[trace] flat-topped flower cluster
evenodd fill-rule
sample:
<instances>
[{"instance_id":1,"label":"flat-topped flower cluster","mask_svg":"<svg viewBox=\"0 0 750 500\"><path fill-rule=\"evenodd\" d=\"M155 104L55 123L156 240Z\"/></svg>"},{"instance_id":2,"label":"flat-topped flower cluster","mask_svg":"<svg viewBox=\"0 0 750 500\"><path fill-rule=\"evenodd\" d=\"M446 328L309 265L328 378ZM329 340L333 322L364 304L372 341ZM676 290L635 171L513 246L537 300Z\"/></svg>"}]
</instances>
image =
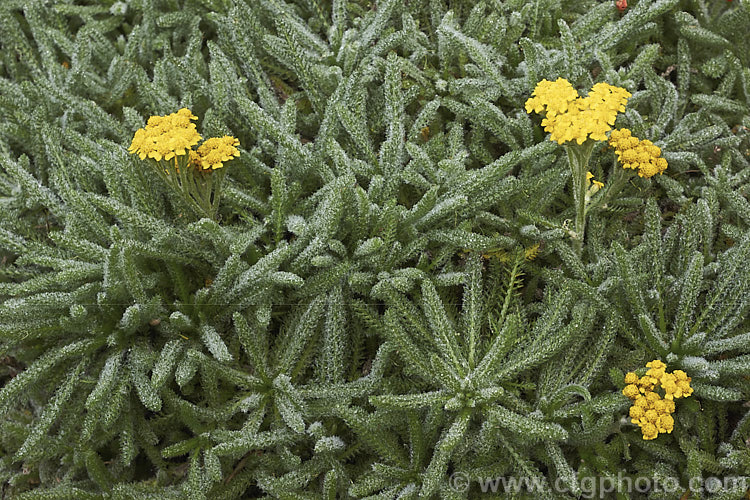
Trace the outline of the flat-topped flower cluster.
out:
<instances>
[{"instance_id":1,"label":"flat-topped flower cluster","mask_svg":"<svg viewBox=\"0 0 750 500\"><path fill-rule=\"evenodd\" d=\"M545 131L551 134L550 139L561 144L575 142L580 145L589 139L597 141L607 141L613 147L623 168L636 170L640 177L649 178L657 174L661 174L667 169L667 160L661 157L661 149L648 140L641 140L633 136L629 129L612 130L618 113L624 112L627 101L632 94L625 89L601 82L594 85L586 97L581 97L571 83L560 77L554 82L544 79L537 84L531 97L525 103L526 112L544 113L545 117L541 123ZM610 136L605 135L611 130Z\"/></svg>"},{"instance_id":2,"label":"flat-topped flower cluster","mask_svg":"<svg viewBox=\"0 0 750 500\"><path fill-rule=\"evenodd\" d=\"M626 396L635 402L629 412L632 422L641 428L644 440L653 440L661 433L671 433L674 426L674 420L671 415L675 410L674 399L690 396L694 392L690 385L691 378L682 370L676 370L671 373L666 373L666 364L659 360L654 360L645 365L649 369L644 376L639 378L635 372L630 372L625 375L625 381L626 385L622 392ZM666 392L663 398L654 390L659 386Z\"/></svg>"},{"instance_id":3,"label":"flat-topped flower cluster","mask_svg":"<svg viewBox=\"0 0 750 500\"><path fill-rule=\"evenodd\" d=\"M168 161L178 156L189 154L191 164L204 170L221 168L224 162L239 156L238 146L239 142L236 138L229 136L218 138L210 138L195 150L191 148L203 140L192 120L198 120L188 108L183 108L174 113L164 116L151 116L148 120L146 127L136 131L128 151L132 154L138 154L141 160L150 158L158 162L164 160Z\"/></svg>"},{"instance_id":4,"label":"flat-topped flower cluster","mask_svg":"<svg viewBox=\"0 0 750 500\"><path fill-rule=\"evenodd\" d=\"M224 162L239 156L239 152L235 146L239 146L239 140L231 136L208 138L196 151L190 151L191 160L195 166L205 169L214 169L221 168Z\"/></svg>"},{"instance_id":5,"label":"flat-topped flower cluster","mask_svg":"<svg viewBox=\"0 0 750 500\"><path fill-rule=\"evenodd\" d=\"M608 140L606 134L614 125L617 114L624 111L627 100L632 94L625 89L604 83L596 83L586 97L580 97L577 91L566 79L560 78L553 82L545 79L538 83L530 99L525 102L526 112L546 113L542 123L545 131L551 133L551 139L561 144L574 141L581 145L589 138L598 141Z\"/></svg>"},{"instance_id":6,"label":"flat-topped flower cluster","mask_svg":"<svg viewBox=\"0 0 750 500\"><path fill-rule=\"evenodd\" d=\"M613 147L623 168L637 170L639 176L647 178L651 177L657 173L661 175L667 169L667 160L661 157L661 149L648 140L640 140L632 135L630 130L624 128L611 131L608 143Z\"/></svg>"}]
</instances>

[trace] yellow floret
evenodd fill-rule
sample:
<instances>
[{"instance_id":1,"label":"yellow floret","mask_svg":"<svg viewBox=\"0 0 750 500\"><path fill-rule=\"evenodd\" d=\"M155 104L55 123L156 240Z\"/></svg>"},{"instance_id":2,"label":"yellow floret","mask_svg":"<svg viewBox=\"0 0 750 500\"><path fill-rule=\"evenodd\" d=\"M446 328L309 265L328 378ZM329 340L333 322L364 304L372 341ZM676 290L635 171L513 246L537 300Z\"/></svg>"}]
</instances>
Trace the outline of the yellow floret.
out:
<instances>
[{"instance_id":1,"label":"yellow floret","mask_svg":"<svg viewBox=\"0 0 750 500\"><path fill-rule=\"evenodd\" d=\"M641 428L644 440L651 440L655 439L658 435L658 431L655 425L649 422L644 424Z\"/></svg>"},{"instance_id":2,"label":"yellow floret","mask_svg":"<svg viewBox=\"0 0 750 500\"><path fill-rule=\"evenodd\" d=\"M656 423L659 417L659 415L655 410L651 409L645 412L644 416L645 420L652 423Z\"/></svg>"},{"instance_id":3,"label":"yellow floret","mask_svg":"<svg viewBox=\"0 0 750 500\"><path fill-rule=\"evenodd\" d=\"M654 410L661 414L671 413L668 409L667 400L660 400L654 402L653 405Z\"/></svg>"},{"instance_id":4,"label":"yellow floret","mask_svg":"<svg viewBox=\"0 0 750 500\"><path fill-rule=\"evenodd\" d=\"M649 155L647 151L641 147L640 147L636 149L636 160L637 162L642 164L647 163L650 161L651 155ZM659 370L656 370L663 373L663 369Z\"/></svg>"},{"instance_id":5,"label":"yellow floret","mask_svg":"<svg viewBox=\"0 0 750 500\"><path fill-rule=\"evenodd\" d=\"M693 389L689 386L689 381L677 381L676 386L677 384L678 391L676 391L675 396L676 398L689 396L693 393Z\"/></svg>"},{"instance_id":6,"label":"yellow floret","mask_svg":"<svg viewBox=\"0 0 750 500\"><path fill-rule=\"evenodd\" d=\"M568 106L578 98L578 93L575 89L566 79L558 78L555 82L551 82L545 79L538 83L533 92L533 97L527 100L525 106L527 112L531 113L532 111L537 113L546 112L548 117L553 117L556 115L564 113L568 110Z\"/></svg>"},{"instance_id":7,"label":"yellow floret","mask_svg":"<svg viewBox=\"0 0 750 500\"><path fill-rule=\"evenodd\" d=\"M654 377L645 376L640 378L638 385L642 392L648 392L652 391L658 379L652 378Z\"/></svg>"},{"instance_id":8,"label":"yellow floret","mask_svg":"<svg viewBox=\"0 0 750 500\"><path fill-rule=\"evenodd\" d=\"M667 365L660 360L657 359L650 362L647 362L646 365L647 368L656 369L666 369Z\"/></svg>"},{"instance_id":9,"label":"yellow floret","mask_svg":"<svg viewBox=\"0 0 750 500\"><path fill-rule=\"evenodd\" d=\"M638 406L631 406L630 410L629 411L629 416L633 419L633 423L638 423L637 421L644 417L645 414L644 409Z\"/></svg>"},{"instance_id":10,"label":"yellow floret","mask_svg":"<svg viewBox=\"0 0 750 500\"><path fill-rule=\"evenodd\" d=\"M668 414L674 413L675 409L675 405L674 401L670 400L663 400L666 405L666 413L670 413Z\"/></svg>"},{"instance_id":11,"label":"yellow floret","mask_svg":"<svg viewBox=\"0 0 750 500\"><path fill-rule=\"evenodd\" d=\"M628 129L622 128L624 129L617 129L613 130L610 134L610 141L613 141L613 147L615 141L622 141L627 139L625 142L629 142L629 139L631 136L631 131Z\"/></svg>"},{"instance_id":12,"label":"yellow floret","mask_svg":"<svg viewBox=\"0 0 750 500\"><path fill-rule=\"evenodd\" d=\"M673 381L669 381L662 386L665 392L665 399L671 400L675 397L681 397L681 391ZM680 395L677 395L678 391Z\"/></svg>"},{"instance_id":13,"label":"yellow floret","mask_svg":"<svg viewBox=\"0 0 750 500\"><path fill-rule=\"evenodd\" d=\"M686 373L684 371L680 370L676 370L672 373L677 381L683 381L690 382L692 377L688 377Z\"/></svg>"},{"instance_id":14,"label":"yellow floret","mask_svg":"<svg viewBox=\"0 0 750 500\"><path fill-rule=\"evenodd\" d=\"M677 380L676 376L672 373L663 373L659 380L663 387L666 384L675 383Z\"/></svg>"},{"instance_id":15,"label":"yellow floret","mask_svg":"<svg viewBox=\"0 0 750 500\"><path fill-rule=\"evenodd\" d=\"M625 376L624 382L627 384L636 384L638 381L638 377L635 372L628 372Z\"/></svg>"},{"instance_id":16,"label":"yellow floret","mask_svg":"<svg viewBox=\"0 0 750 500\"><path fill-rule=\"evenodd\" d=\"M674 425L674 420L672 416L664 414L660 416L656 424L658 432L663 433L671 433L673 429Z\"/></svg>"},{"instance_id":17,"label":"yellow floret","mask_svg":"<svg viewBox=\"0 0 750 500\"><path fill-rule=\"evenodd\" d=\"M625 396L631 399L635 399L639 394L639 389L636 385L632 384L628 385L626 385L622 392Z\"/></svg>"},{"instance_id":18,"label":"yellow floret","mask_svg":"<svg viewBox=\"0 0 750 500\"><path fill-rule=\"evenodd\" d=\"M187 108L181 108L177 113L178 116L185 117L189 119L190 120L197 120L197 116L193 115L191 111Z\"/></svg>"},{"instance_id":19,"label":"yellow floret","mask_svg":"<svg viewBox=\"0 0 750 500\"><path fill-rule=\"evenodd\" d=\"M646 400L650 403L652 403L660 400L661 398L658 393L654 392L647 392L645 395Z\"/></svg>"},{"instance_id":20,"label":"yellow floret","mask_svg":"<svg viewBox=\"0 0 750 500\"><path fill-rule=\"evenodd\" d=\"M620 156L620 159L622 163L629 163L627 164L633 163L636 161L637 153L634 149L627 149L622 152Z\"/></svg>"},{"instance_id":21,"label":"yellow floret","mask_svg":"<svg viewBox=\"0 0 750 500\"><path fill-rule=\"evenodd\" d=\"M592 193L600 189L604 186L604 183L593 179L594 176L592 172L587 172L587 181L590 181L596 189L593 190Z\"/></svg>"}]
</instances>

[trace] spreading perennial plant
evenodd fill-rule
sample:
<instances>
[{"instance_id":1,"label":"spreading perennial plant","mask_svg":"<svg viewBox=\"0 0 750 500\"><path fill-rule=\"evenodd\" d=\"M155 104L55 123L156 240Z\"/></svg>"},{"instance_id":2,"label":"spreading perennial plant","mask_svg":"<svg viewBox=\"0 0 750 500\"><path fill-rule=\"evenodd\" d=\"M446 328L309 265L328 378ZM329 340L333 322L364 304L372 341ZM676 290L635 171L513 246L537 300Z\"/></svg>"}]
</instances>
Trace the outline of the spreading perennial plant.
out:
<instances>
[{"instance_id":1,"label":"spreading perennial plant","mask_svg":"<svg viewBox=\"0 0 750 500\"><path fill-rule=\"evenodd\" d=\"M750 462L750 205L745 197L750 155L750 123L748 2L655 0L558 2L431 1L381 2L270 0L227 2L99 2L2 0L0 9L0 291L0 497L24 500L66 498L240 499L245 498L480 498L486 488L476 478L518 477L567 487L571 498L587 497L581 478L657 475L677 480L682 491L652 498L708 498L690 486L697 477L747 475ZM727 485L710 498L744 498L748 490ZM559 498L545 487L525 496ZM557 70L571 77L540 81ZM573 191L564 185L571 169Z\"/></svg>"}]
</instances>

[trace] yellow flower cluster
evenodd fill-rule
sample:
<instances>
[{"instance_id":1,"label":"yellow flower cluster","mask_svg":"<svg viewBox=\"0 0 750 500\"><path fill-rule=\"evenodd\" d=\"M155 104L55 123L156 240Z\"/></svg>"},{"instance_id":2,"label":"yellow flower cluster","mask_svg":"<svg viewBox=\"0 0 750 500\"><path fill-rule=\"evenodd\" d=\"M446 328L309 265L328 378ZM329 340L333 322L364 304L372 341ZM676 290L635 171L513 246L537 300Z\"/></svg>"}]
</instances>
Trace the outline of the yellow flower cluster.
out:
<instances>
[{"instance_id":1,"label":"yellow flower cluster","mask_svg":"<svg viewBox=\"0 0 750 500\"><path fill-rule=\"evenodd\" d=\"M612 86L606 83L596 83L586 97L581 97L572 85L565 79L559 78L553 83L545 79L537 84L531 98L526 101L525 106L527 112L545 113L545 118L542 122L545 131L551 133L551 139L561 144L574 140L581 145L589 138L599 141L607 140L606 134L614 123L618 113L624 111L627 100L632 94L623 88Z\"/></svg>"},{"instance_id":2,"label":"yellow flower cluster","mask_svg":"<svg viewBox=\"0 0 750 500\"><path fill-rule=\"evenodd\" d=\"M188 108L182 108L178 112L163 116L151 116L148 121L146 127L136 131L129 150L130 154L137 153L142 161L147 157L159 161L163 159L169 160L176 156L183 155L202 139L191 120L197 119Z\"/></svg>"},{"instance_id":3,"label":"yellow flower cluster","mask_svg":"<svg viewBox=\"0 0 750 500\"><path fill-rule=\"evenodd\" d=\"M220 138L211 138L205 141L195 152L191 150L191 159L194 165L205 170L221 168L224 162L240 156L240 154L236 146L239 146L239 140L231 136L224 136Z\"/></svg>"},{"instance_id":4,"label":"yellow flower cluster","mask_svg":"<svg viewBox=\"0 0 750 500\"><path fill-rule=\"evenodd\" d=\"M636 137L632 136L631 131L627 129L618 129L612 131L608 142L614 148L620 162L624 168L637 169L640 177L650 178L657 173L661 175L668 165L666 159L660 157L661 149L648 140L640 140Z\"/></svg>"},{"instance_id":5,"label":"yellow flower cluster","mask_svg":"<svg viewBox=\"0 0 750 500\"><path fill-rule=\"evenodd\" d=\"M189 154L191 165L205 170L222 168L224 162L239 156L239 140L233 137L227 136L208 139L195 150L191 148L203 139L191 121L197 119L188 108L183 108L174 113L164 116L151 116L148 121L146 127L136 131L129 150L130 154L138 154L141 159L151 158L157 161L170 160L178 156ZM179 171L175 161L175 169Z\"/></svg>"},{"instance_id":6,"label":"yellow flower cluster","mask_svg":"<svg viewBox=\"0 0 750 500\"><path fill-rule=\"evenodd\" d=\"M625 377L626 385L622 392L626 396L634 401L629 412L632 422L641 428L644 440L653 440L661 433L671 433L674 425L672 414L675 410L674 399L690 396L694 391L690 386L691 379L683 370L676 370L671 373L666 373L666 365L659 360L653 360L645 365L649 369L641 379L633 372L627 373ZM666 392L663 399L659 393L654 391L658 384Z\"/></svg>"}]
</instances>

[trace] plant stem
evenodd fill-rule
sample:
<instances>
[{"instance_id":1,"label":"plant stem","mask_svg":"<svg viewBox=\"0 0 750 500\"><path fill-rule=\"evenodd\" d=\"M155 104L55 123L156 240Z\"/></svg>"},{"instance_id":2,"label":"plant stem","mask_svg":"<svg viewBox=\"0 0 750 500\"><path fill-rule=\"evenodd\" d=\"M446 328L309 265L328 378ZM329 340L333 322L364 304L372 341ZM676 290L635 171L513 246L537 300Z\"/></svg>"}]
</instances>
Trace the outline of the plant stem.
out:
<instances>
[{"instance_id":1,"label":"plant stem","mask_svg":"<svg viewBox=\"0 0 750 500\"><path fill-rule=\"evenodd\" d=\"M572 174L574 200L576 213L575 222L575 235L573 241L575 251L580 256L582 252L585 231L586 219L586 193L588 186L586 175L588 171L588 162L590 158L595 141L589 140L580 145L574 143L565 145Z\"/></svg>"},{"instance_id":2,"label":"plant stem","mask_svg":"<svg viewBox=\"0 0 750 500\"><path fill-rule=\"evenodd\" d=\"M609 175L607 178L607 182L600 195L595 200L593 205L600 206L606 206L622 188L626 183L627 178L628 178L626 170L618 165L616 158L613 162L613 166Z\"/></svg>"},{"instance_id":3,"label":"plant stem","mask_svg":"<svg viewBox=\"0 0 750 500\"><path fill-rule=\"evenodd\" d=\"M216 220L221 193L221 184L224 174L224 170L210 171L199 171L191 166L187 155L180 155L171 160L161 160L153 163L159 176L175 191L179 194L184 203L198 218L205 217Z\"/></svg>"},{"instance_id":4,"label":"plant stem","mask_svg":"<svg viewBox=\"0 0 750 500\"><path fill-rule=\"evenodd\" d=\"M212 219L216 220L219 205L221 197L221 188L223 180L226 171L222 168L212 172L209 192L211 211Z\"/></svg>"}]
</instances>

